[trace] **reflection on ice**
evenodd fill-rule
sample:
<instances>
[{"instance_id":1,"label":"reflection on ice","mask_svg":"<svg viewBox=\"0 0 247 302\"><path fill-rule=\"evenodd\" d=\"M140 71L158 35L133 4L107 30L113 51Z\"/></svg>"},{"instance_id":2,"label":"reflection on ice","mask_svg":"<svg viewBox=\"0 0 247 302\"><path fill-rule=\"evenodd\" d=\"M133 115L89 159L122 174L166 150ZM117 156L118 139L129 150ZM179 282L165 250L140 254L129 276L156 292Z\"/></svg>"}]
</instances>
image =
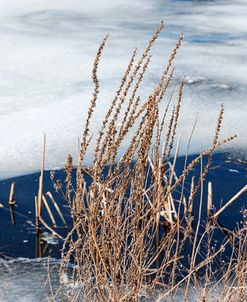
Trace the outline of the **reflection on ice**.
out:
<instances>
[{"instance_id":1,"label":"reflection on ice","mask_svg":"<svg viewBox=\"0 0 247 302\"><path fill-rule=\"evenodd\" d=\"M101 84L100 103L93 123L93 132L97 133L97 126L111 100L118 85L120 77L127 63L131 52L136 45L141 50L161 19L165 21L166 29L152 51L153 55L150 72L142 89L142 95L147 96L160 74L160 69L165 63L180 33L185 32L184 44L176 61L176 80L186 76L187 82L184 95L183 116L180 125L184 132L189 132L199 111L199 120L191 152L200 152L198 146L205 147L211 139L219 105L223 102L225 107L224 135L239 134L235 147L245 148L247 144L245 119L247 86L246 65L247 27L247 1L181 1L167 0L105 1L91 0L81 1L77 0L56 2L48 0L37 2L26 0L22 3L16 0L0 3L0 136L1 143L0 156L0 178L33 171L38 169L42 136L45 131L48 138L47 167L60 167L65 160L67 152L77 155L77 140L81 135L82 122L91 94L91 65L99 43L108 31L110 38L101 61L99 73Z\"/></svg>"},{"instance_id":2,"label":"reflection on ice","mask_svg":"<svg viewBox=\"0 0 247 302\"><path fill-rule=\"evenodd\" d=\"M46 232L43 232L41 235L41 240L47 243L48 244L53 245L57 245L59 241L59 239L54 236L53 235Z\"/></svg>"},{"instance_id":3,"label":"reflection on ice","mask_svg":"<svg viewBox=\"0 0 247 302\"><path fill-rule=\"evenodd\" d=\"M196 84L200 83L204 80L206 80L202 77L192 77L186 76L185 79L185 83L188 84Z\"/></svg>"}]
</instances>

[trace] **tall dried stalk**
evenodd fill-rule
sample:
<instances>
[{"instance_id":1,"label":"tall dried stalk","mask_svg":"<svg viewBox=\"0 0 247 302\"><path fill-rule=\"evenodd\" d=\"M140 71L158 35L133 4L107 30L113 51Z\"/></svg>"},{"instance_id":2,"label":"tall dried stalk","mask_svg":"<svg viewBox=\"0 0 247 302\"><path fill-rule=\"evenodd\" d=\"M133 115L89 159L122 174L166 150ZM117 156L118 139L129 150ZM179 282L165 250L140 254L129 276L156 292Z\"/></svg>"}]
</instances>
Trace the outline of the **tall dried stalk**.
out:
<instances>
[{"instance_id":1,"label":"tall dried stalk","mask_svg":"<svg viewBox=\"0 0 247 302\"><path fill-rule=\"evenodd\" d=\"M97 67L106 41L106 37L101 44L93 66L93 80L95 87L92 100L90 104L83 134L77 170L75 196L71 187L72 167L72 158L68 157L66 168L66 196L71 207L74 224L64 242L60 269L61 297L62 301L142 301L155 293L158 286L163 294L156 298L160 301L167 296L175 296L181 286L185 285L185 301L191 286L197 286L197 274L206 269L206 285L213 277L208 266L223 253L225 248L230 246L235 254L235 248L230 239L226 238L218 250L211 251L209 238L213 237L214 230L217 226L217 217L223 210L211 215L202 234L199 231L201 227L202 190L205 177L208 172L213 152L221 146L236 137L232 136L220 141L219 136L223 115L223 105L220 111L212 145L187 164L187 157L184 169L178 177L175 171L176 160L179 150L178 142L173 163L169 162L174 147L181 108L184 81L182 80L178 90L178 99L165 128L165 122L168 117L168 110L173 101L174 91L169 95L168 91L174 72L172 65L182 41L182 35L179 39L157 84L147 100L141 101L141 97L137 94L150 63L150 49L163 28L163 22L148 43L134 67L134 61L137 56L137 50L134 51L115 96L103 120L101 129L97 138L91 177L93 182L88 186L82 176L82 165L90 140L90 121L95 108L99 89L99 81L97 77ZM232 256L227 272L236 287L246 289L246 257L241 256L246 242L246 229L241 229L237 235L239 247L237 260ZM185 179L205 156L208 160L206 166L201 166L202 172L195 186L193 177L190 195L186 195ZM193 229L193 206L196 195L201 190L199 217L195 233ZM133 133L129 143L120 159L116 160L122 144L131 128ZM71 262L75 265L69 284L67 281L68 267ZM229 291L225 284L225 295L232 301L236 296L234 291ZM167 105L161 120L160 116L160 104L167 99ZM211 295L208 285L201 302ZM121 128L116 128L116 123L122 115ZM126 109L122 113L123 103L127 103ZM182 258L187 254L189 263ZM241 290L237 295L244 296ZM190 250L191 239L194 242Z\"/></svg>"}]
</instances>

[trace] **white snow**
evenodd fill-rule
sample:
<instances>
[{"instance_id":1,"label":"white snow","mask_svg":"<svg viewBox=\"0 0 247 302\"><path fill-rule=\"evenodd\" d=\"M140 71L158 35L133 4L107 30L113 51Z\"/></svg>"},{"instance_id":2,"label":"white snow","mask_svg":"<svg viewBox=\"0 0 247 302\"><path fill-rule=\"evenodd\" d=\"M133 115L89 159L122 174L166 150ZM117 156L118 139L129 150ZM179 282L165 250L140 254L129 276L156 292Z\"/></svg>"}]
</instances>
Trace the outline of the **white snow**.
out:
<instances>
[{"instance_id":1,"label":"white snow","mask_svg":"<svg viewBox=\"0 0 247 302\"><path fill-rule=\"evenodd\" d=\"M91 78L91 66L98 46L105 34L109 33L110 37L103 55L99 71L101 90L98 109L92 124L93 132L97 133L99 123L117 88L119 80L134 47L143 48L160 20L164 20L166 29L152 51L153 55L151 69L143 93L147 94L160 73L161 63L163 67L181 31L185 33L185 40L176 62L176 79L187 77L180 130L185 135L181 152L185 151L186 141L198 112L199 120L191 152L197 152L210 144L220 104L225 103L225 117L222 135L238 134L238 139L231 145L237 148L245 148L247 144L246 133L247 52L247 1L208 1L134 0L107 1L91 0L59 0L0 0L0 178L31 172L39 169L41 146L43 134L47 133L47 151L46 168L62 167L68 152L76 156L78 143L92 89Z\"/></svg>"}]
</instances>

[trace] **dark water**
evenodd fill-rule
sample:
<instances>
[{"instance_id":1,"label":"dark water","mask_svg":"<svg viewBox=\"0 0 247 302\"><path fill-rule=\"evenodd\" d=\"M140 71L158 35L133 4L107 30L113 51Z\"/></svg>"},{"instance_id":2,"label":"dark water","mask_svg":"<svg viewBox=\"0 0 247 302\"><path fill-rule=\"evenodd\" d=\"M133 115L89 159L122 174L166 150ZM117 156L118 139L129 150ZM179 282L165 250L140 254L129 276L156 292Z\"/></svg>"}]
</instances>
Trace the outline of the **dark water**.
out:
<instances>
[{"instance_id":1,"label":"dark water","mask_svg":"<svg viewBox=\"0 0 247 302\"><path fill-rule=\"evenodd\" d=\"M42 256L49 256L59 258L63 240L53 237L48 230L42 228L41 241L41 255L37 253L37 240L35 224L35 217L34 198L38 191L38 173L6 180L0 182L0 200L4 207L0 209L0 252L11 257L22 257L35 258L37 255ZM207 181L213 182L213 204L216 211L223 205L247 183L247 166L237 161L229 161L225 155L220 154L216 154L208 175L205 180L204 199L202 210L202 221L206 219L207 207ZM244 194L219 216L219 221L221 225L233 231L243 219L241 211L246 205L246 194ZM50 179L50 172L46 171L44 175L44 192L50 191L57 202L70 228L72 222L67 204L59 194L55 192L53 185ZM12 225L8 202L10 186L13 181L15 182L15 197L17 205L14 210L16 225ZM47 198L58 226L55 230L63 237L66 235L67 231L54 207L52 205L51 201ZM190 179L192 175L199 177L201 167L197 166L188 177L185 184L185 194L189 194ZM177 163L176 168L177 176L183 170L184 162L184 157L179 157ZM55 179L60 179L63 184L66 175L61 169L55 172ZM44 207L42 216L49 226L53 225ZM197 197L194 207L194 214L197 218L199 206ZM195 157L189 156L188 163Z\"/></svg>"},{"instance_id":2,"label":"dark water","mask_svg":"<svg viewBox=\"0 0 247 302\"><path fill-rule=\"evenodd\" d=\"M35 258L37 253L36 248L36 242L35 213L35 204L34 199L38 191L38 183L39 173L18 177L13 179L9 179L1 182L1 201L4 206L0 213L1 220L0 235L0 251L12 257L22 257ZM49 234L49 231L43 231L43 240L41 236L42 248L46 246L47 250L45 254L54 257L59 257L59 250L61 247L61 240L60 240ZM70 224L70 216L66 204L58 194L54 190L53 185L50 179L50 174L47 170L44 175L44 192L50 191L53 192L53 196L58 203L61 210L68 224ZM13 181L15 182L15 193L14 195L17 205L14 209L16 226L11 224L11 220L8 203L10 186ZM58 214L52 206L52 203L49 201L53 214L58 226L58 232L63 236L66 232L66 228L63 227L63 224ZM42 212L44 216L44 220L50 225L52 225L45 208ZM55 173L59 177L64 178L64 174L62 170Z\"/></svg>"},{"instance_id":3,"label":"dark water","mask_svg":"<svg viewBox=\"0 0 247 302\"><path fill-rule=\"evenodd\" d=\"M36 301L47 301L48 297L51 297L51 285L54 293L59 287L59 281L58 274L59 260L54 258L60 258L60 250L62 246L62 240L56 238L43 228L40 242L38 243L36 234L35 223L34 196L37 195L39 173L18 177L0 182L0 201L4 208L0 208L0 258L0 301L10 302L15 301L31 302ZM224 204L244 186L246 185L247 165L235 160L230 162L226 155L220 154L215 154L208 176L205 181L204 196L204 201L202 209L202 225L207 218L206 212L207 182L210 181L213 183L213 203L216 212L222 204ZM219 220L220 224L229 229L234 230L243 219L241 211L246 205L247 197L245 193L219 216ZM59 205L69 226L68 229L62 228L62 222L58 215L52 207L55 219L59 227L55 229L61 236L65 236L72 223L67 205L60 195L54 191L53 185L50 179L50 172L46 171L44 175L44 192L51 191L55 199ZM11 225L11 220L8 203L9 192L11 184L15 180L15 197L17 204L15 211L15 217L16 225ZM200 174L200 167L196 167L189 176L185 184L185 191L188 196L190 180L193 174L197 178ZM224 234L217 230L214 235L214 240L213 244L216 249L224 239ZM177 175L183 170L184 162L184 156L177 159L176 171ZM61 179L62 184L64 182L65 174L61 169L55 172L55 179ZM197 196L193 209L196 221L198 217L199 205L199 200ZM196 301L199 292L195 292L194 289L190 291L191 301ZM42 216L45 221L51 226L51 222L44 208ZM174 301L183 301L183 294L178 291ZM217 258L217 262L212 267L217 269L217 265L221 266L222 258ZM229 256L231 250L230 248L225 251L224 255L225 259ZM220 290L220 286L214 289L213 293L217 295ZM185 252L192 248L189 245L185 247ZM195 156L189 156L188 161L189 163ZM186 266L186 257L181 263ZM202 261L201 257L197 256L197 261ZM86 178L90 183L89 178Z\"/></svg>"}]
</instances>

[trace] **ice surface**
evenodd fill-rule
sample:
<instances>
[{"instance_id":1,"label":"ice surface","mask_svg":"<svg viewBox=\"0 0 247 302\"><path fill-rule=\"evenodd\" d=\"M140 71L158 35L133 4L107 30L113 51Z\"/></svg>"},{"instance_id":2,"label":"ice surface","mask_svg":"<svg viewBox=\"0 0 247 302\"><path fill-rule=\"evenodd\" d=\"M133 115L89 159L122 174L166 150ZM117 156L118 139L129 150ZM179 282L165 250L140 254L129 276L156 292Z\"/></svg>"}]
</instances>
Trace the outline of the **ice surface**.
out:
<instances>
[{"instance_id":1,"label":"ice surface","mask_svg":"<svg viewBox=\"0 0 247 302\"><path fill-rule=\"evenodd\" d=\"M238 134L239 138L233 145L237 148L245 148L247 144L246 134L247 56L247 1L207 1L135 0L108 1L90 0L79 1L31 0L18 1L14 0L0 0L0 178L38 170L43 132L47 133L47 168L63 166L67 153L77 154L77 147L92 88L90 77L91 66L99 43L107 32L111 35L103 56L99 71L101 90L98 109L92 124L94 133L97 133L99 121L113 97L121 75L135 46L141 49L149 38L160 20L164 20L167 28L154 48L150 75L146 80L143 90L144 95L151 91L160 74L161 62L163 66L180 33L185 32L185 40L176 63L176 80L186 75L186 85L184 97L183 111L180 127L183 134L190 132L198 112L199 120L191 152L197 152L210 143L220 104L225 103L225 115L223 135ZM182 146L186 146L186 134Z\"/></svg>"},{"instance_id":2,"label":"ice surface","mask_svg":"<svg viewBox=\"0 0 247 302\"><path fill-rule=\"evenodd\" d=\"M0 301L9 302L17 301L20 302L31 302L38 301L43 302L48 301L48 299L51 295L50 284L54 286L54 294L59 287L58 280L58 261L50 259L49 262L47 258L43 259L32 260L27 258L18 258L16 259L7 261L5 260L0 260Z\"/></svg>"},{"instance_id":3,"label":"ice surface","mask_svg":"<svg viewBox=\"0 0 247 302\"><path fill-rule=\"evenodd\" d=\"M45 258L41 259L18 258L11 260L0 260L0 301L9 302L17 301L18 302L34 302L61 301L58 297L57 293L59 288L59 276L58 274L59 264L58 260ZM154 302L159 298L161 302L179 302L184 301L184 288L178 288L177 292L173 299L167 298L163 287L154 291L151 295L143 291L142 295L143 301ZM189 288L189 296L191 302L196 302L199 296L203 293L203 288ZM216 301L219 294L221 285L217 285L215 288L210 290L209 297L209 301ZM64 275L65 288L78 290L78 285L70 282L70 278ZM69 274L72 272L73 268L71 267ZM56 299L52 299L52 293L54 298Z\"/></svg>"}]
</instances>

